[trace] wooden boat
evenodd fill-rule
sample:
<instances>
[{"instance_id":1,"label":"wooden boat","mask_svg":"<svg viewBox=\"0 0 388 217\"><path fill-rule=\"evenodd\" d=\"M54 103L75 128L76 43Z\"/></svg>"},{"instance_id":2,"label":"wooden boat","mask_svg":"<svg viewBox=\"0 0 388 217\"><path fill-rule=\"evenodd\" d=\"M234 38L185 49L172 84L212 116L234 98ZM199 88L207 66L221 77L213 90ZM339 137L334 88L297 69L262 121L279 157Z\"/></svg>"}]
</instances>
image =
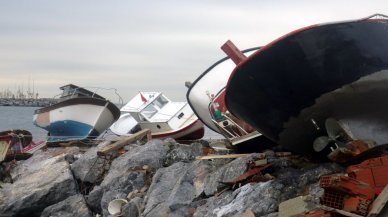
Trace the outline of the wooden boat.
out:
<instances>
[{"instance_id":1,"label":"wooden boat","mask_svg":"<svg viewBox=\"0 0 388 217\"><path fill-rule=\"evenodd\" d=\"M179 140L194 140L202 138L204 134L203 124L199 120L186 102L173 102L160 92L139 92L136 96L127 103L121 110L122 114L119 119L109 128L112 132L118 135L125 135L132 134L143 129L150 129L153 138L165 138L170 137Z\"/></svg>"},{"instance_id":2,"label":"wooden boat","mask_svg":"<svg viewBox=\"0 0 388 217\"><path fill-rule=\"evenodd\" d=\"M30 157L32 153L45 145L43 141L35 143L32 139L32 135L29 131L25 130L17 129L9 130L0 132L0 162L5 161L9 161L14 159L17 160L24 160Z\"/></svg>"},{"instance_id":3,"label":"wooden boat","mask_svg":"<svg viewBox=\"0 0 388 217\"><path fill-rule=\"evenodd\" d=\"M76 140L92 139L98 136L120 117L120 111L116 105L96 94L83 88L81 88L75 85L70 84L60 88L63 92L58 103L36 110L33 118L34 124L48 131L48 142L62 142Z\"/></svg>"},{"instance_id":4,"label":"wooden boat","mask_svg":"<svg viewBox=\"0 0 388 217\"><path fill-rule=\"evenodd\" d=\"M364 19L308 26L290 33L261 48L236 67L231 76L227 86L225 99L227 107L232 114L248 123L267 137L294 152L315 154L313 145L317 138L330 134L333 130L333 119L336 132L344 132L354 139L374 140L378 145L388 143L388 103L387 99L388 87L388 21L385 15L374 15Z\"/></svg>"}]
</instances>

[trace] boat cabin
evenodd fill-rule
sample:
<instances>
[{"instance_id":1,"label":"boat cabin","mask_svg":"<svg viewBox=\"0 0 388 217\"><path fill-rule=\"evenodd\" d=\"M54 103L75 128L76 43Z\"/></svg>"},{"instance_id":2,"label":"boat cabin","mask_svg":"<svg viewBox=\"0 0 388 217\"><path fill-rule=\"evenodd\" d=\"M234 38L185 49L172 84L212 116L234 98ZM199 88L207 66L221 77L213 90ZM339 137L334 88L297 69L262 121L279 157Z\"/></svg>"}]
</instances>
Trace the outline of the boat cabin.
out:
<instances>
[{"instance_id":1,"label":"boat cabin","mask_svg":"<svg viewBox=\"0 0 388 217\"><path fill-rule=\"evenodd\" d=\"M60 87L61 88L59 89L63 91L60 97L62 99L80 97L88 97L104 99L103 97L95 93L85 89L72 84L70 84Z\"/></svg>"},{"instance_id":2,"label":"boat cabin","mask_svg":"<svg viewBox=\"0 0 388 217\"><path fill-rule=\"evenodd\" d=\"M186 102L173 102L160 92L140 92L120 110L125 113L129 113L138 123L142 129L148 128L153 132L162 132L177 129L191 117L193 113L190 107Z\"/></svg>"}]
</instances>

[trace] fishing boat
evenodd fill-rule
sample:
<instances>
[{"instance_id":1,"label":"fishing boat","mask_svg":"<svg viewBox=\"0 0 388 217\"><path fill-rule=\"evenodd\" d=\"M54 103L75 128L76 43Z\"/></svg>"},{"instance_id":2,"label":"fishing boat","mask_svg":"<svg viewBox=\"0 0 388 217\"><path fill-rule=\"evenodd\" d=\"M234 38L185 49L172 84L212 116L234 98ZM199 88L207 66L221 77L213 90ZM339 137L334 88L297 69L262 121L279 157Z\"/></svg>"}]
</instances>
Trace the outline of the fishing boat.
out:
<instances>
[{"instance_id":1,"label":"fishing boat","mask_svg":"<svg viewBox=\"0 0 388 217\"><path fill-rule=\"evenodd\" d=\"M29 131L20 129L9 130L0 132L0 162L4 161L17 160L24 160L28 158L37 150L43 147L46 144L42 141L35 143L32 139L32 135Z\"/></svg>"},{"instance_id":2,"label":"fishing boat","mask_svg":"<svg viewBox=\"0 0 388 217\"><path fill-rule=\"evenodd\" d=\"M218 61L207 69L192 83L188 86L188 90L186 96L188 102L194 112L205 125L212 130L224 136L229 141L232 146L235 146L248 141L253 140L254 145L259 145L258 140L261 134L245 122L232 115L226 108L224 98L226 85L230 75L235 67L244 59L252 54L260 48L258 47L247 49L242 51L242 55L237 55L233 51L235 46L229 41L221 47L228 56ZM260 138L262 140L266 138Z\"/></svg>"},{"instance_id":3,"label":"fishing boat","mask_svg":"<svg viewBox=\"0 0 388 217\"><path fill-rule=\"evenodd\" d=\"M63 91L58 103L36 110L33 119L35 125L48 131L47 142L63 142L77 140L93 139L97 137L119 118L120 112L116 105L95 93L72 84L69 84L59 88Z\"/></svg>"},{"instance_id":4,"label":"fishing boat","mask_svg":"<svg viewBox=\"0 0 388 217\"><path fill-rule=\"evenodd\" d=\"M168 99L165 95L160 92L140 92L125 105L121 109L122 114L118 120L109 128L112 132L118 135L125 135L132 134L143 129L150 129L153 138L165 138L170 137L180 141L189 140L196 140L202 138L204 134L204 129L203 125L186 102L174 102Z\"/></svg>"},{"instance_id":5,"label":"fishing boat","mask_svg":"<svg viewBox=\"0 0 388 217\"><path fill-rule=\"evenodd\" d=\"M366 18L356 20L314 25L299 29L284 36L263 47L250 56L235 68L228 82L225 99L226 105L229 111L238 118L244 120L271 140L294 152L310 154L318 153L324 147L314 147L314 143L321 144L317 139L333 132L345 132L351 139L362 139L375 141L377 145L388 143L388 102L387 98L388 88L388 21L385 15L376 14ZM334 133L333 139L338 135Z\"/></svg>"}]
</instances>

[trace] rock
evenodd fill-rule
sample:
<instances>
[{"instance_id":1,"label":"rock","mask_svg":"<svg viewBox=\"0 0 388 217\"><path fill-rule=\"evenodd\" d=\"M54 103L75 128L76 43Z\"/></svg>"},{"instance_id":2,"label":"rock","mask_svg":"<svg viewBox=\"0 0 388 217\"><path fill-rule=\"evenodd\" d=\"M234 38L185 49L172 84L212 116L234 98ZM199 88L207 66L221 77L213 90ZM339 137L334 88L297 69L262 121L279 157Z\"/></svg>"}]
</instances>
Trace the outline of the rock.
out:
<instances>
[{"instance_id":1,"label":"rock","mask_svg":"<svg viewBox=\"0 0 388 217\"><path fill-rule=\"evenodd\" d=\"M263 183L247 184L237 189L233 192L229 191L222 194L217 197L212 197L207 200L206 204L198 207L194 217L203 217L207 216L211 217L234 216L240 216L248 210L252 212L257 216L263 216L272 213L276 211L279 203L278 198L281 193L281 191L284 186L280 185L272 181L270 181Z\"/></svg>"},{"instance_id":2,"label":"rock","mask_svg":"<svg viewBox=\"0 0 388 217\"><path fill-rule=\"evenodd\" d=\"M88 217L93 217L92 213L90 212L82 195L78 194L77 195L71 196L64 200L58 203L45 208L41 215L41 217Z\"/></svg>"},{"instance_id":3,"label":"rock","mask_svg":"<svg viewBox=\"0 0 388 217\"><path fill-rule=\"evenodd\" d=\"M18 161L16 166L11 172L12 177L15 182L18 178L22 178L42 169L50 166L59 162L66 161L66 157L71 154L79 154L79 147L68 147L66 148L52 148L45 150L40 149L34 153L32 157L24 161Z\"/></svg>"},{"instance_id":4,"label":"rock","mask_svg":"<svg viewBox=\"0 0 388 217\"><path fill-rule=\"evenodd\" d=\"M167 158L164 164L166 166L172 165L173 163L178 162L189 162L195 160L195 157L202 155L202 144L200 143L194 143L190 145L180 144L175 144L175 145L171 151L167 154Z\"/></svg>"},{"instance_id":5,"label":"rock","mask_svg":"<svg viewBox=\"0 0 388 217\"><path fill-rule=\"evenodd\" d=\"M127 204L123 206L121 214L124 217L139 217L141 216L142 206L143 205L141 205L143 201L142 198L136 197L135 197Z\"/></svg>"},{"instance_id":6,"label":"rock","mask_svg":"<svg viewBox=\"0 0 388 217\"><path fill-rule=\"evenodd\" d=\"M3 216L39 216L43 209L46 207L59 202L70 196L75 195L77 191L75 182L71 173L68 163L64 161L55 162L59 159L55 159L54 163L52 163L53 158L46 161L42 161L39 170L34 169L23 174L11 185L4 186L4 188L0 190L2 201L0 201L0 208Z\"/></svg>"},{"instance_id":7,"label":"rock","mask_svg":"<svg viewBox=\"0 0 388 217\"><path fill-rule=\"evenodd\" d=\"M105 166L108 165L109 167L109 161L106 159L97 155L97 151L101 148L109 144L109 143L105 142L101 142L97 147L93 147L91 148L86 152L76 161L71 165L71 168L76 178L81 181L93 184L99 183L103 179L103 175L106 170Z\"/></svg>"},{"instance_id":8,"label":"rock","mask_svg":"<svg viewBox=\"0 0 388 217\"><path fill-rule=\"evenodd\" d=\"M101 199L105 193L103 192L117 191L126 195L130 192L136 189L139 190L145 186L151 179L150 173L162 167L167 155L169 148L160 140L152 140L142 146L139 146L132 149L128 152L118 157L112 163L109 171L99 186L94 188L89 194L87 198L87 202L93 211L101 213L106 207L103 206ZM149 167L149 172L142 169L145 164Z\"/></svg>"},{"instance_id":9,"label":"rock","mask_svg":"<svg viewBox=\"0 0 388 217\"><path fill-rule=\"evenodd\" d=\"M157 217L165 215L170 217L187 216L192 202L202 191L201 185L196 183L200 182L199 177L205 177L207 171L210 167L207 161L197 161L190 163L178 162L168 167L159 169L154 176L150 187L144 200L146 205L142 216L149 217Z\"/></svg>"},{"instance_id":10,"label":"rock","mask_svg":"<svg viewBox=\"0 0 388 217\"><path fill-rule=\"evenodd\" d=\"M246 156L238 158L224 165L220 168L218 169L214 172L208 175L205 179L204 188L204 192L207 196L211 196L222 189L223 187L227 187L221 183L226 182L227 182L231 181L242 174L247 171L249 164L250 163L257 159L258 159L259 155L257 154L251 154Z\"/></svg>"}]
</instances>

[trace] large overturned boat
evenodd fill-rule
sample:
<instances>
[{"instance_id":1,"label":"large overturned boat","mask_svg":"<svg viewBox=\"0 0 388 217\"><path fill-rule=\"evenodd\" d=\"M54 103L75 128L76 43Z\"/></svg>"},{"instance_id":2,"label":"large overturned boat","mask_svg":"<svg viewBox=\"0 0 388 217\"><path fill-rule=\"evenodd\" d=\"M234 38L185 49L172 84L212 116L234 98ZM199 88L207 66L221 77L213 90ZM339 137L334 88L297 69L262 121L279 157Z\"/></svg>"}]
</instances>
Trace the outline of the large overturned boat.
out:
<instances>
[{"instance_id":1,"label":"large overturned boat","mask_svg":"<svg viewBox=\"0 0 388 217\"><path fill-rule=\"evenodd\" d=\"M363 19L350 21L313 25L292 32L263 47L237 66L233 72L228 82L225 99L227 107L232 114L248 123L273 141L292 151L312 154L323 149L320 145L322 136L329 136L333 139L343 133L353 139L373 140L378 145L388 143L388 21L386 16L377 14Z\"/></svg>"},{"instance_id":2,"label":"large overturned boat","mask_svg":"<svg viewBox=\"0 0 388 217\"><path fill-rule=\"evenodd\" d=\"M92 139L97 137L119 118L120 112L116 105L95 93L72 84L70 84L59 88L64 91L63 92L58 103L36 110L33 119L35 125L48 131L48 142L60 142L76 140Z\"/></svg>"}]
</instances>

